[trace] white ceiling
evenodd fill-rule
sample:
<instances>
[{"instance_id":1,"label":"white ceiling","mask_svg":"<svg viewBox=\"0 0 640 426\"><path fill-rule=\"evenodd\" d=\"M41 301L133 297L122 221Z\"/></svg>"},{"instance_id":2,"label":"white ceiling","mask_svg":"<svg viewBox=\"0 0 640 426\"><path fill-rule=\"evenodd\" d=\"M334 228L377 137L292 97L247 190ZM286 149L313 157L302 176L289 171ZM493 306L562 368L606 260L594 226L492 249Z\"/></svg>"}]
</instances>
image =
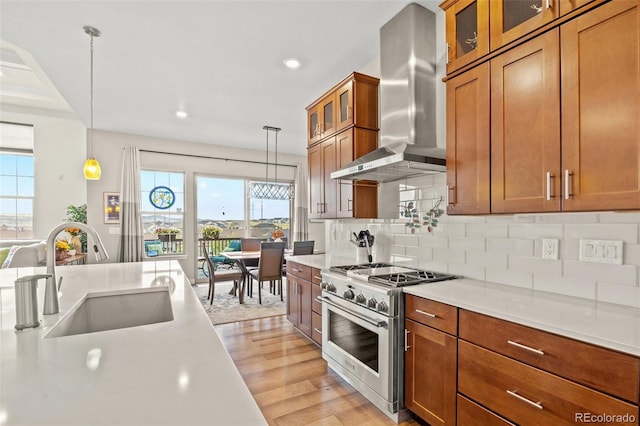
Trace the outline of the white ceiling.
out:
<instances>
[{"instance_id":1,"label":"white ceiling","mask_svg":"<svg viewBox=\"0 0 640 426\"><path fill-rule=\"evenodd\" d=\"M378 58L379 28L406 5L408 1L307 0L303 1L224 1L218 0L184 1L180 0L42 1L0 0L0 38L4 43L1 51L0 102L60 112L72 110L85 125L89 126L89 37L82 28L88 24L99 29L103 35L94 41L94 128L143 135L263 150L265 137L264 124L283 128L278 136L279 152L306 155L306 106L352 71L361 69ZM284 68L283 59L297 57L303 65L295 71ZM434 11L440 1L426 0L416 2ZM175 111L182 108L189 113L188 119L177 119ZM12 53L12 45L27 52Z\"/></svg>"}]
</instances>

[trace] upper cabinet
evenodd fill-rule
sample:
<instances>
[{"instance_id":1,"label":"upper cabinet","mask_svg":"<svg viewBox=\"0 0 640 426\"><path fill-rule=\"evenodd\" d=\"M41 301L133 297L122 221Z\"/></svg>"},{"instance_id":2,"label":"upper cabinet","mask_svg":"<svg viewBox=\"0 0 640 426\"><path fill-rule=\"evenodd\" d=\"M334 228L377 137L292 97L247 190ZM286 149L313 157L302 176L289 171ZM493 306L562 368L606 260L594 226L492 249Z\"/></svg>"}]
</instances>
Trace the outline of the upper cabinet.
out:
<instances>
[{"instance_id":1,"label":"upper cabinet","mask_svg":"<svg viewBox=\"0 0 640 426\"><path fill-rule=\"evenodd\" d=\"M490 42L491 50L495 50L500 47L515 40L532 31L556 19L559 15L559 4L560 0L494 0L490 2Z\"/></svg>"},{"instance_id":2,"label":"upper cabinet","mask_svg":"<svg viewBox=\"0 0 640 426\"><path fill-rule=\"evenodd\" d=\"M441 6L446 12L447 73L449 73L480 58L489 52L489 0L450 0L445 2Z\"/></svg>"},{"instance_id":3,"label":"upper cabinet","mask_svg":"<svg viewBox=\"0 0 640 426\"><path fill-rule=\"evenodd\" d=\"M365 181L335 180L331 179L330 174L363 155L376 149L378 136L378 79L358 73L352 73L307 108L308 125L309 199L309 217L318 219L345 218L377 218L377 183Z\"/></svg>"},{"instance_id":4,"label":"upper cabinet","mask_svg":"<svg viewBox=\"0 0 640 426\"><path fill-rule=\"evenodd\" d=\"M569 11L586 6L568 20L559 20L557 25L497 55L489 55L487 60L447 80L447 181L449 188L448 213L453 214L484 214L488 204L491 213L520 213L640 209L640 0L624 0L607 2L569 1L558 3L554 0L550 6L557 8L566 3L573 7ZM485 153L487 143L482 138L489 131L490 159ZM488 110L483 94L489 90L490 106ZM490 171L490 183L486 176L487 166ZM490 11L492 29L495 15Z\"/></svg>"}]
</instances>

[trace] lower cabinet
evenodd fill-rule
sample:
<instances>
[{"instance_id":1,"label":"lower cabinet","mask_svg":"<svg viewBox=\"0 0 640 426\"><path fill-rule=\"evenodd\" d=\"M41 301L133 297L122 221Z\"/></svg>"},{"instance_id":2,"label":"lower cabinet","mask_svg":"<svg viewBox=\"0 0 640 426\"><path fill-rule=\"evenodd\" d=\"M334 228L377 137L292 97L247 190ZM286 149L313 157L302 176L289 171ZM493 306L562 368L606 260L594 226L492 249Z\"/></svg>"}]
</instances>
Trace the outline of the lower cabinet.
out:
<instances>
[{"instance_id":1,"label":"lower cabinet","mask_svg":"<svg viewBox=\"0 0 640 426\"><path fill-rule=\"evenodd\" d=\"M457 309L451 306L430 301L406 294L406 308L405 333L406 337L405 356L405 407L412 411L431 425L454 425L456 420L456 380L457 340L455 336L445 333L442 329L452 328L455 332L457 321ZM437 323L442 317L443 323ZM444 315L437 315L442 311Z\"/></svg>"},{"instance_id":2,"label":"lower cabinet","mask_svg":"<svg viewBox=\"0 0 640 426\"><path fill-rule=\"evenodd\" d=\"M304 334L313 339L316 343L321 344L321 310L316 305L315 298L319 291L319 279L320 274L319 270L295 262L287 261L287 319Z\"/></svg>"},{"instance_id":3,"label":"lower cabinet","mask_svg":"<svg viewBox=\"0 0 640 426\"><path fill-rule=\"evenodd\" d=\"M431 425L573 425L581 423L639 425L640 358L529 327L414 296L406 295L405 406Z\"/></svg>"}]
</instances>

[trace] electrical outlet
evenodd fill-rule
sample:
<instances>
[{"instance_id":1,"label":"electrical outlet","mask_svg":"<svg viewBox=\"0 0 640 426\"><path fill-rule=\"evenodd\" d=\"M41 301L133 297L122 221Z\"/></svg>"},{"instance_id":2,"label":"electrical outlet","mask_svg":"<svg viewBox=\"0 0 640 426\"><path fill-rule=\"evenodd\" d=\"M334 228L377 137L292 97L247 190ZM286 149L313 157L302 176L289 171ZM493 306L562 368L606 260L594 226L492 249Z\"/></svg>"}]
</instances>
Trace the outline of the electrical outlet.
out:
<instances>
[{"instance_id":1,"label":"electrical outlet","mask_svg":"<svg viewBox=\"0 0 640 426\"><path fill-rule=\"evenodd\" d=\"M555 260L559 259L559 239L542 239L542 259L550 259Z\"/></svg>"}]
</instances>

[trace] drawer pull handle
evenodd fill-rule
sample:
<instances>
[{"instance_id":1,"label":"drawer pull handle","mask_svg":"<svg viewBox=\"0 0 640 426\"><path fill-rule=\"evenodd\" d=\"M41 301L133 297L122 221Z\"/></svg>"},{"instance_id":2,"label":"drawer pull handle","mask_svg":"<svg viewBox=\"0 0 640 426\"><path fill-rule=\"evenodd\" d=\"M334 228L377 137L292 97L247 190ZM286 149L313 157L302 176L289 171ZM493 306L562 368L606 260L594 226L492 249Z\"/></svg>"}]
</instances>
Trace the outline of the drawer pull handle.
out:
<instances>
[{"instance_id":1,"label":"drawer pull handle","mask_svg":"<svg viewBox=\"0 0 640 426\"><path fill-rule=\"evenodd\" d=\"M322 280L322 277L320 276L314 276L312 277L318 280Z\"/></svg>"},{"instance_id":2,"label":"drawer pull handle","mask_svg":"<svg viewBox=\"0 0 640 426\"><path fill-rule=\"evenodd\" d=\"M516 391L507 390L506 392L510 395L524 402L537 408L541 410L543 409L543 407L540 402L534 402L516 393L518 392Z\"/></svg>"},{"instance_id":3,"label":"drawer pull handle","mask_svg":"<svg viewBox=\"0 0 640 426\"><path fill-rule=\"evenodd\" d=\"M303 271L293 268L291 269L295 272L301 272Z\"/></svg>"},{"instance_id":4,"label":"drawer pull handle","mask_svg":"<svg viewBox=\"0 0 640 426\"><path fill-rule=\"evenodd\" d=\"M539 349L535 349L525 345L509 340L506 342L509 344L528 351L535 353L539 355L544 355L543 351Z\"/></svg>"},{"instance_id":5,"label":"drawer pull handle","mask_svg":"<svg viewBox=\"0 0 640 426\"><path fill-rule=\"evenodd\" d=\"M320 334L322 334L322 331L320 329L316 328L314 328L314 332L315 331Z\"/></svg>"},{"instance_id":6,"label":"drawer pull handle","mask_svg":"<svg viewBox=\"0 0 640 426\"><path fill-rule=\"evenodd\" d=\"M437 318L437 315L427 312L417 309L414 311L420 314L425 315L432 318Z\"/></svg>"},{"instance_id":7,"label":"drawer pull handle","mask_svg":"<svg viewBox=\"0 0 640 426\"><path fill-rule=\"evenodd\" d=\"M405 352L408 351L409 347L410 349L411 347L408 343L408 335L410 332L409 330L405 329L404 332L404 350Z\"/></svg>"}]
</instances>

